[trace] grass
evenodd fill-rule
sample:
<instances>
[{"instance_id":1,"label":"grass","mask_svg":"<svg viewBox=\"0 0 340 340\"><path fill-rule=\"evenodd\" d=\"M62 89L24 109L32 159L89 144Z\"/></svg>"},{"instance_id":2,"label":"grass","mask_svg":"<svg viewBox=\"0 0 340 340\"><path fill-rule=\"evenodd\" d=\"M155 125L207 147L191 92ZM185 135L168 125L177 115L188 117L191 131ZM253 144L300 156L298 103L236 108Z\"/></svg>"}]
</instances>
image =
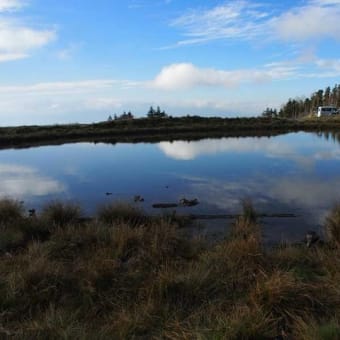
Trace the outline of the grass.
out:
<instances>
[{"instance_id":1,"label":"grass","mask_svg":"<svg viewBox=\"0 0 340 340\"><path fill-rule=\"evenodd\" d=\"M308 318L303 319L303 318L296 320L296 326L294 330L294 334L295 338L303 340L334 340L339 339L340 333L340 325L338 319L329 320L325 321L316 321Z\"/></svg>"},{"instance_id":2,"label":"grass","mask_svg":"<svg viewBox=\"0 0 340 340\"><path fill-rule=\"evenodd\" d=\"M329 241L335 246L339 248L340 246L340 204L338 204L338 205L334 207L326 219L325 231Z\"/></svg>"},{"instance_id":3,"label":"grass","mask_svg":"<svg viewBox=\"0 0 340 340\"><path fill-rule=\"evenodd\" d=\"M4 199L0 200L0 224L5 224L14 220L20 219L23 215L24 209L22 204L18 201L13 200L9 199Z\"/></svg>"},{"instance_id":4,"label":"grass","mask_svg":"<svg viewBox=\"0 0 340 340\"><path fill-rule=\"evenodd\" d=\"M303 119L267 118L261 117L235 118L187 116L185 117L175 117L164 119L150 119L144 118L122 121L103 122L90 124L77 124L42 126L30 126L4 127L0 128L0 148L21 147L79 142L106 142L110 143L125 142L157 142L167 140L183 139L188 140L217 137L240 136L270 136L293 131L338 131L340 126L340 117L328 117Z\"/></svg>"},{"instance_id":5,"label":"grass","mask_svg":"<svg viewBox=\"0 0 340 340\"><path fill-rule=\"evenodd\" d=\"M78 221L81 216L81 208L76 204L70 203L66 203L59 201L55 201L47 204L43 207L41 215L41 219L48 225L49 224L52 226L65 226L69 224Z\"/></svg>"},{"instance_id":6,"label":"grass","mask_svg":"<svg viewBox=\"0 0 340 340\"><path fill-rule=\"evenodd\" d=\"M130 204L123 202L113 202L107 203L102 205L98 207L97 212L98 219L102 222L108 224L112 224L116 222L129 222L133 224L140 222L143 218L145 216L143 212L139 207L130 205Z\"/></svg>"},{"instance_id":7,"label":"grass","mask_svg":"<svg viewBox=\"0 0 340 340\"><path fill-rule=\"evenodd\" d=\"M340 339L340 250L336 243L340 225L335 223L340 207L335 207L324 224L330 238L322 246L308 248L303 245L282 245L269 249L263 247L260 227L251 203L246 201L243 214L234 222L231 232L216 245L206 245L204 241L182 237L181 224L169 217L149 218L136 208L120 204L113 204L100 208L94 220L79 220L79 207L69 204L53 202L33 218L20 213L7 214L1 223L0 238L3 245L0 254L0 338L27 339L128 339L132 338L163 339L273 339L277 337L296 339ZM16 207L21 211L21 205L9 200L0 203L0 207Z\"/></svg>"}]
</instances>

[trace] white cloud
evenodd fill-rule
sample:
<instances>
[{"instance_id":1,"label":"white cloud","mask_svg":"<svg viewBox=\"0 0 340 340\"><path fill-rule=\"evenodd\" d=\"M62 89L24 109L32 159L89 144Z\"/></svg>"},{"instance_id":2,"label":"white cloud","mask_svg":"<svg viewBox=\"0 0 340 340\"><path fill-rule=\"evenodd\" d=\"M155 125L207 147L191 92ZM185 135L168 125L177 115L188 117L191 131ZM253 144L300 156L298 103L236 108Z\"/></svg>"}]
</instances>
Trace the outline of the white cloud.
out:
<instances>
[{"instance_id":1,"label":"white cloud","mask_svg":"<svg viewBox=\"0 0 340 340\"><path fill-rule=\"evenodd\" d=\"M39 124L49 122L61 122L80 121L84 122L100 120L122 108L133 111L136 115L144 115L149 105L159 105L172 115L194 114L207 115L234 115L246 116L260 114L264 107L278 107L289 95L281 93L267 97L262 95L252 96L248 99L231 89L246 84L262 84L253 91L264 92L272 81L310 78L335 77L340 74L340 59L320 59L314 56L309 63L305 63L305 58L266 64L256 69L222 70L211 68L201 68L189 63L182 63L165 66L153 80L138 81L107 79L49 82L19 85L0 85L0 111L3 124Z\"/></svg>"},{"instance_id":2,"label":"white cloud","mask_svg":"<svg viewBox=\"0 0 340 340\"><path fill-rule=\"evenodd\" d=\"M46 30L37 30L30 28L18 25L14 23L4 21L0 21L0 57L4 60L9 60L14 59L23 58L28 56L31 50L42 47L56 38L56 34L54 31Z\"/></svg>"},{"instance_id":3,"label":"white cloud","mask_svg":"<svg viewBox=\"0 0 340 340\"><path fill-rule=\"evenodd\" d=\"M340 20L340 1L318 1L318 3L314 2L306 6L295 8L273 19L270 23L273 29L275 29L279 37L285 40L292 41L301 41L313 39L317 39L325 37L329 37L338 40L340 39L340 28L339 24Z\"/></svg>"},{"instance_id":4,"label":"white cloud","mask_svg":"<svg viewBox=\"0 0 340 340\"><path fill-rule=\"evenodd\" d=\"M310 53L302 55L295 59L269 63L256 68L228 70L222 70L211 68L201 68L189 63L180 63L168 65L162 68L158 75L150 82L145 82L143 84L163 90L179 90L188 89L201 86L209 86L230 88L237 87L245 83L252 83L259 84L279 80L287 80L307 78L334 78L340 75L340 59L320 59Z\"/></svg>"},{"instance_id":5,"label":"white cloud","mask_svg":"<svg viewBox=\"0 0 340 340\"><path fill-rule=\"evenodd\" d=\"M158 103L162 106L170 109L178 114L204 114L205 116L210 115L231 114L234 116L238 114L242 114L242 116L249 116L260 112L266 104L271 107L275 107L281 104L283 100L276 100L272 98L268 101L260 98L257 100L249 100L242 98L242 100L234 99L216 99L196 98L181 100L177 98L169 98L165 100L162 100Z\"/></svg>"},{"instance_id":6,"label":"white cloud","mask_svg":"<svg viewBox=\"0 0 340 340\"><path fill-rule=\"evenodd\" d=\"M215 86L232 87L240 85L240 83L249 82L259 83L269 81L275 79L280 79L290 77L295 74L296 66L288 65L274 65L270 67L255 69L245 69L228 71L209 68L199 68L190 63L180 63L178 64L174 64L164 67L156 77L152 83L154 87L167 90L170 90L190 88L196 86Z\"/></svg>"},{"instance_id":7,"label":"white cloud","mask_svg":"<svg viewBox=\"0 0 340 340\"><path fill-rule=\"evenodd\" d=\"M316 62L317 66L324 69L327 69L334 72L340 73L340 59L318 59Z\"/></svg>"},{"instance_id":8,"label":"white cloud","mask_svg":"<svg viewBox=\"0 0 340 340\"><path fill-rule=\"evenodd\" d=\"M117 94L118 91L123 92L122 88L130 84L126 81L107 80L90 80L63 82L53 82L11 86L0 86L0 108L2 125L15 124L35 124L65 122L73 122L78 120L82 122L97 121L106 118L108 114L122 106L122 100Z\"/></svg>"},{"instance_id":9,"label":"white cloud","mask_svg":"<svg viewBox=\"0 0 340 340\"><path fill-rule=\"evenodd\" d=\"M94 98L90 98L86 100L85 100L83 105L85 109L91 110L104 110L117 109L122 107L122 103L118 100L113 98L100 97L96 97Z\"/></svg>"},{"instance_id":10,"label":"white cloud","mask_svg":"<svg viewBox=\"0 0 340 340\"><path fill-rule=\"evenodd\" d=\"M244 0L238 0L236 1L226 1L222 4L212 8L197 9L183 15L172 21L171 26L179 28L183 31L185 38L177 42L173 47L193 44L197 44L219 39L242 40L273 40L302 41L327 37L333 38L339 41L340 33L340 1L336 0L310 0L302 4L283 10L280 12L272 6L257 2L252 2Z\"/></svg>"},{"instance_id":11,"label":"white cloud","mask_svg":"<svg viewBox=\"0 0 340 340\"><path fill-rule=\"evenodd\" d=\"M9 19L8 17L0 16L0 62L15 60L29 57L32 51L46 45L56 39L56 32L52 29L37 29L27 26L24 21L18 18L12 19L14 18ZM7 0L0 0L0 13L3 12L20 9L25 4L21 1Z\"/></svg>"},{"instance_id":12,"label":"white cloud","mask_svg":"<svg viewBox=\"0 0 340 340\"><path fill-rule=\"evenodd\" d=\"M0 94L39 94L37 95L50 94L75 93L79 92L92 91L100 89L111 88L116 84L124 85L129 82L124 81L120 81L107 79L101 79L99 80L70 81L68 82L52 82L40 83L29 85L5 86L0 86Z\"/></svg>"},{"instance_id":13,"label":"white cloud","mask_svg":"<svg viewBox=\"0 0 340 340\"><path fill-rule=\"evenodd\" d=\"M312 0L311 3L313 4L322 6L323 5L333 5L340 4L340 0Z\"/></svg>"},{"instance_id":14,"label":"white cloud","mask_svg":"<svg viewBox=\"0 0 340 340\"><path fill-rule=\"evenodd\" d=\"M1 53L1 50L0 52L0 62L3 62L17 60L22 59L27 57L27 54L21 53Z\"/></svg>"},{"instance_id":15,"label":"white cloud","mask_svg":"<svg viewBox=\"0 0 340 340\"><path fill-rule=\"evenodd\" d=\"M255 99L235 98L230 98L226 95L219 99L214 88L209 95L205 90L205 95L199 97L189 92L169 92L149 86L151 82L133 82L125 80L99 79L93 80L55 82L19 85L0 86L0 104L1 120L3 125L24 124L35 124L76 121L85 122L97 121L106 118L109 114L118 113L123 110L130 110L137 115L145 115L150 105L155 106L159 105L171 115L201 114L206 115L253 115L261 112L266 105L275 107L282 103L282 99L274 97L264 99L259 97Z\"/></svg>"},{"instance_id":16,"label":"white cloud","mask_svg":"<svg viewBox=\"0 0 340 340\"><path fill-rule=\"evenodd\" d=\"M66 48L62 49L57 52L57 58L61 60L68 60L72 59L72 58L76 52L80 49L81 45L82 44L70 43Z\"/></svg>"},{"instance_id":17,"label":"white cloud","mask_svg":"<svg viewBox=\"0 0 340 340\"><path fill-rule=\"evenodd\" d=\"M179 41L177 45L183 45L200 43L212 40L220 39L239 38L248 39L257 34L258 29L259 27L257 22L267 16L266 12L259 11L256 6L246 1L231 1L221 5L217 6L211 9L200 10L194 10L175 19L170 25L184 29L187 38L185 40Z\"/></svg>"},{"instance_id":18,"label":"white cloud","mask_svg":"<svg viewBox=\"0 0 340 340\"><path fill-rule=\"evenodd\" d=\"M25 3L23 1L19 0L0 0L0 13L3 12L10 11L14 11L19 9L24 6Z\"/></svg>"}]
</instances>

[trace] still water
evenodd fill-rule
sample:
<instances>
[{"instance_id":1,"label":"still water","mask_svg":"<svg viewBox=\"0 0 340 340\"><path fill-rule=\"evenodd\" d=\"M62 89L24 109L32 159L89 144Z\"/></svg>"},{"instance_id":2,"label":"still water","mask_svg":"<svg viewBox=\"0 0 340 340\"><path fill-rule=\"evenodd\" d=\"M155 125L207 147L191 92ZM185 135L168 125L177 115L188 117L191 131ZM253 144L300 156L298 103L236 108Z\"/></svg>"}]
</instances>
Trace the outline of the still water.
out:
<instances>
[{"instance_id":1,"label":"still water","mask_svg":"<svg viewBox=\"0 0 340 340\"><path fill-rule=\"evenodd\" d=\"M138 204L145 210L152 213L161 212L152 208L152 203L175 203L184 197L190 199L197 198L201 204L194 207L180 209L182 213L205 214L238 214L241 208L240 199L251 198L257 211L265 213L295 213L298 218L271 218L262 220L264 236L267 241L296 240L302 238L305 231L310 229L319 230L327 212L336 202L340 202L340 143L329 134L318 135L311 133L293 133L274 137L254 137L211 139L188 142L184 141L164 142L156 144L98 144L84 143L0 151L0 195L24 201L27 209L32 208L39 210L46 201L59 199L79 202L84 209L86 215L92 215L99 204L113 200L132 202L135 195L141 195L146 201ZM202 221L200 232L204 235L224 235L228 230L230 221L220 220L218 221ZM107 196L107 191L113 195Z\"/></svg>"}]
</instances>

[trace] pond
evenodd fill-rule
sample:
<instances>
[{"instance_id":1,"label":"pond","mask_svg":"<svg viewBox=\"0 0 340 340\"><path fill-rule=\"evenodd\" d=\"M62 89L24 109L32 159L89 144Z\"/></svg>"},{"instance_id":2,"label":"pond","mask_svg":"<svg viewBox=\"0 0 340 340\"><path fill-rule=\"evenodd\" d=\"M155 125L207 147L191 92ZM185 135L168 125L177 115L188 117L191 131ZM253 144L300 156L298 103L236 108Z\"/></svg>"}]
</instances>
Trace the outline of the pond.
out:
<instances>
[{"instance_id":1,"label":"pond","mask_svg":"<svg viewBox=\"0 0 340 340\"><path fill-rule=\"evenodd\" d=\"M258 212L271 214L288 213L298 215L294 218L265 218L261 221L266 242L300 240L303 236L305 231L311 229L320 231L321 225L327 213L334 204L340 200L340 145L336 136L329 134L320 134L299 132L271 137L254 137L207 139L196 141L178 141L149 144L98 144L84 143L38 147L23 149L9 149L0 151L0 196L24 200L26 209L33 208L39 210L45 202L57 199L76 201L83 207L86 215L92 215L99 204L113 200L120 200L137 204L150 213L162 213L151 206L155 203L176 203L182 198L192 199L197 198L200 202L197 206L177 209L184 214L238 214L241 210L241 199L250 198ZM230 226L231 220L211 220L200 222L200 232L211 237L224 236ZM132 198L136 195L142 195L144 202L134 203Z\"/></svg>"}]
</instances>

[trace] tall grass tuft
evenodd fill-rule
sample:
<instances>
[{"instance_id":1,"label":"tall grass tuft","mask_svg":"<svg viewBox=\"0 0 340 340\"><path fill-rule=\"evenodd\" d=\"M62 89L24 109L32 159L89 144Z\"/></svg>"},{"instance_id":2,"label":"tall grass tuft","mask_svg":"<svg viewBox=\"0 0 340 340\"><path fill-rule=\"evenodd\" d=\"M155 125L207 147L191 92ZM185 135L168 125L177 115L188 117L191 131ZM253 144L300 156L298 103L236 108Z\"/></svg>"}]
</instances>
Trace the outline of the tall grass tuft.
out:
<instances>
[{"instance_id":1,"label":"tall grass tuft","mask_svg":"<svg viewBox=\"0 0 340 340\"><path fill-rule=\"evenodd\" d=\"M293 331L293 335L295 339L308 340L335 340L340 339L340 325L338 319L324 320L318 321L314 319L307 316L296 318L295 323Z\"/></svg>"},{"instance_id":2,"label":"tall grass tuft","mask_svg":"<svg viewBox=\"0 0 340 340\"><path fill-rule=\"evenodd\" d=\"M257 214L250 200L242 200L243 214L237 218L235 222L232 226L231 235L231 239L229 244L229 248L234 248L234 251L242 256L248 252L255 254L261 252L261 232L259 224L257 222Z\"/></svg>"},{"instance_id":3,"label":"tall grass tuft","mask_svg":"<svg viewBox=\"0 0 340 340\"><path fill-rule=\"evenodd\" d=\"M23 217L24 208L22 204L18 201L11 199L1 199L0 202L0 223L6 223L15 220L17 220Z\"/></svg>"},{"instance_id":4,"label":"tall grass tuft","mask_svg":"<svg viewBox=\"0 0 340 340\"><path fill-rule=\"evenodd\" d=\"M75 223L81 216L81 210L78 204L70 203L66 203L59 201L51 202L44 206L41 214L41 218L47 223L53 226L64 226L71 223Z\"/></svg>"},{"instance_id":5,"label":"tall grass tuft","mask_svg":"<svg viewBox=\"0 0 340 340\"><path fill-rule=\"evenodd\" d=\"M69 311L61 308L57 308L54 304L50 304L44 313L37 316L32 320L27 321L23 323L23 329L17 333L17 338L42 339L90 339L88 327L77 320L77 313L72 313ZM94 334L92 338L95 338Z\"/></svg>"},{"instance_id":6,"label":"tall grass tuft","mask_svg":"<svg viewBox=\"0 0 340 340\"><path fill-rule=\"evenodd\" d=\"M99 220L104 223L111 224L118 221L123 222L137 223L141 221L146 216L141 209L124 202L112 202L99 206L97 210L97 216Z\"/></svg>"},{"instance_id":7,"label":"tall grass tuft","mask_svg":"<svg viewBox=\"0 0 340 340\"><path fill-rule=\"evenodd\" d=\"M325 224L325 232L328 239L334 245L339 248L340 246L340 203L333 208L328 216L327 216Z\"/></svg>"},{"instance_id":8,"label":"tall grass tuft","mask_svg":"<svg viewBox=\"0 0 340 340\"><path fill-rule=\"evenodd\" d=\"M254 207L252 202L250 198L246 198L241 201L242 207L242 213L243 217L248 223L252 224L257 222L257 214Z\"/></svg>"}]
</instances>

